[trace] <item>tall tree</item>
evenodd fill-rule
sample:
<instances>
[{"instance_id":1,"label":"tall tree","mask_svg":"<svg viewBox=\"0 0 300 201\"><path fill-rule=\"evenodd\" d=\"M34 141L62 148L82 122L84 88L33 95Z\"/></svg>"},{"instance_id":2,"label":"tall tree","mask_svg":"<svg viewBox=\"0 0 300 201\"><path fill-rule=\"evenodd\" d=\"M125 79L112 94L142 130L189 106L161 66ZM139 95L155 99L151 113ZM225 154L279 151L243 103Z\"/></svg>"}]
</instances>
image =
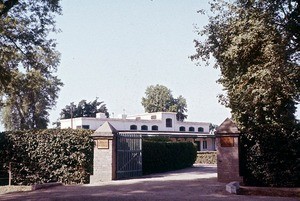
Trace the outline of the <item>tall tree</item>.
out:
<instances>
[{"instance_id":1,"label":"tall tree","mask_svg":"<svg viewBox=\"0 0 300 201\"><path fill-rule=\"evenodd\" d=\"M77 105L72 102L70 105L65 106L60 113L61 119L67 119L79 117L96 117L96 113L105 113L105 114L108 119L109 115L108 111L106 107L106 106L103 101L98 101L98 98L97 98L93 101L88 102L85 100L81 100Z\"/></svg>"},{"instance_id":2,"label":"tall tree","mask_svg":"<svg viewBox=\"0 0 300 201\"><path fill-rule=\"evenodd\" d=\"M56 42L48 37L50 32L56 32L54 14L60 14L61 8L59 4L59 0L39 0L35 1L23 0L0 0L0 88L3 116L2 120L8 129L46 128L48 120L48 110L53 107L57 98L57 94L62 84L60 80L54 75L59 64L59 53L55 50Z\"/></svg>"},{"instance_id":3,"label":"tall tree","mask_svg":"<svg viewBox=\"0 0 300 201\"><path fill-rule=\"evenodd\" d=\"M25 74L18 72L14 72L13 79L15 80L9 84L7 88L8 89L3 102L2 117L2 121L4 125L6 130L13 130L36 129L47 128L49 120L49 110L56 104L56 100L58 97L59 87L63 85L60 80L50 75L46 78L38 71L32 70Z\"/></svg>"},{"instance_id":4,"label":"tall tree","mask_svg":"<svg viewBox=\"0 0 300 201\"><path fill-rule=\"evenodd\" d=\"M186 110L187 105L186 100L181 94L178 98L174 98L171 92L171 90L166 87L162 85L152 85L148 87L147 88L145 93L146 97L142 97L142 105L144 106L145 112L176 112L177 114L177 119L181 121L182 121L187 118L186 114L183 113L187 112L187 108Z\"/></svg>"},{"instance_id":5,"label":"tall tree","mask_svg":"<svg viewBox=\"0 0 300 201\"><path fill-rule=\"evenodd\" d=\"M198 60L209 61L211 55L216 58L216 67L221 69L221 76L219 82L224 86L228 97L222 96L223 103L230 108L234 119L245 134L242 137L244 145L246 167L248 182L263 185L295 185L295 179L299 179L299 165L295 164L296 158L300 151L296 146L299 142L299 123L294 116L296 105L299 101L300 83L299 33L300 29L299 16L300 9L298 1L294 0L289 1L275 0L237 0L231 3L223 0L215 0L211 5L212 15L209 19L209 24L199 33L208 37L203 41L195 40L196 54L192 56L192 60ZM285 147L279 146L283 142L287 143Z\"/></svg>"}]
</instances>

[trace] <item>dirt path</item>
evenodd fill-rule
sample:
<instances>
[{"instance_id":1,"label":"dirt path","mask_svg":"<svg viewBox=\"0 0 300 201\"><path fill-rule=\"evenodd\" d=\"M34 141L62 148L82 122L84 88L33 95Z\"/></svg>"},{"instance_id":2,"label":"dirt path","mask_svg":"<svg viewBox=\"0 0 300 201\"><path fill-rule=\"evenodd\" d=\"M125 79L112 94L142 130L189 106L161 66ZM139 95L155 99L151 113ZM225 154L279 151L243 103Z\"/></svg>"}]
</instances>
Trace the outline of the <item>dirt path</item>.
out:
<instances>
[{"instance_id":1,"label":"dirt path","mask_svg":"<svg viewBox=\"0 0 300 201\"><path fill-rule=\"evenodd\" d=\"M122 180L95 184L70 186L62 186L30 192L16 193L1 195L0 200L82 200L135 200L201 200L214 201L218 200L235 201L241 200L248 201L254 200L273 201L281 201L279 200L293 201L300 200L296 198L266 197L260 196L249 196L231 195L225 191L225 184L217 182L216 166L201 166L198 165L194 167L172 172L161 174L156 174L141 178L128 180Z\"/></svg>"}]
</instances>

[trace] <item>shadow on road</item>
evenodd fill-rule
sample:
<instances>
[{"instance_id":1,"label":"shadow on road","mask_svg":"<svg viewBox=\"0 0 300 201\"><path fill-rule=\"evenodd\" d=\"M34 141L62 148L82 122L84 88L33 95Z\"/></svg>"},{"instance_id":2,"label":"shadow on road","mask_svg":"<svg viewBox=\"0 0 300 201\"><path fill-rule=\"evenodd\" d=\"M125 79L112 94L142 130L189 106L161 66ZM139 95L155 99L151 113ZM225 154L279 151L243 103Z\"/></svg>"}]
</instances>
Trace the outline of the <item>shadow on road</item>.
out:
<instances>
[{"instance_id":1,"label":"shadow on road","mask_svg":"<svg viewBox=\"0 0 300 201\"><path fill-rule=\"evenodd\" d=\"M263 200L267 201L272 200L283 200L279 197L265 197L241 196L228 194L225 190L225 184L217 182L215 167L195 167L182 170L160 174L148 175L148 176L136 179L100 183L96 185L85 185L63 186L29 192L5 194L0 197L0 200L76 200L102 200L182 200L205 200L210 201L225 200L229 201L238 200ZM210 175L215 175L211 178L204 178ZM297 200L292 198L286 200Z\"/></svg>"}]
</instances>

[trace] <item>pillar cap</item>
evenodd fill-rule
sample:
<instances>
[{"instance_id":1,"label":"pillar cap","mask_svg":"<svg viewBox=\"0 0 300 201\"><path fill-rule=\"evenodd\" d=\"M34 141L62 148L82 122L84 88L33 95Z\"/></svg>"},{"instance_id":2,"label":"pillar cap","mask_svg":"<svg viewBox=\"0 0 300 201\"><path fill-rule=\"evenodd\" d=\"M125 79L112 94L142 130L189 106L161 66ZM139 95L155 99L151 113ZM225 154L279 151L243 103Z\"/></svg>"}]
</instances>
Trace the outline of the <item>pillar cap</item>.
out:
<instances>
[{"instance_id":1,"label":"pillar cap","mask_svg":"<svg viewBox=\"0 0 300 201\"><path fill-rule=\"evenodd\" d=\"M226 119L220 126L219 126L215 132L217 134L240 134L240 132L237 126L236 125L231 119L227 118Z\"/></svg>"},{"instance_id":2,"label":"pillar cap","mask_svg":"<svg viewBox=\"0 0 300 201\"><path fill-rule=\"evenodd\" d=\"M94 137L110 137L115 135L113 134L117 134L118 131L108 122L106 121L103 125L98 128L91 136Z\"/></svg>"}]
</instances>

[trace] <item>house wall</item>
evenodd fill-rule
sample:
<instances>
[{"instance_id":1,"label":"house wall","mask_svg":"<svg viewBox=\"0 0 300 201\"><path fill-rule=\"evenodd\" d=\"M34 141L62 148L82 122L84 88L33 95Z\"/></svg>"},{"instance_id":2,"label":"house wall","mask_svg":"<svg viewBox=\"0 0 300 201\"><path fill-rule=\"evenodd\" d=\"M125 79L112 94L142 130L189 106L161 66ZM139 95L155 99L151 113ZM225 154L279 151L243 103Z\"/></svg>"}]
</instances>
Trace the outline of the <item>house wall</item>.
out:
<instances>
[{"instance_id":1,"label":"house wall","mask_svg":"<svg viewBox=\"0 0 300 201\"><path fill-rule=\"evenodd\" d=\"M152 131L152 126L157 126L158 128L157 132L163 131L164 132L177 132L181 137L174 138L173 141L190 141L198 145L198 151L212 151L216 150L215 145L214 133L209 134L209 127L210 123L204 122L185 122L177 121L176 117L176 113L166 112L159 112L155 113L149 113L137 115L128 116L124 115L120 118L107 118L102 115L97 115L98 118L84 117L69 119L65 119L61 120L61 128L87 128L87 127L92 130L96 130L107 121L117 130L122 131L131 131L130 127L135 124L136 128L136 131L141 131L143 126L148 126L148 131ZM171 119L172 127L167 127L166 122L167 119ZM180 132L180 127L185 127L185 132ZM191 138L189 137L182 137L182 136L186 135L187 136L192 134L195 136ZM203 127L203 132L198 132L199 127ZM194 131L189 131L190 126L194 128ZM156 119L152 119L155 115Z\"/></svg>"},{"instance_id":2,"label":"house wall","mask_svg":"<svg viewBox=\"0 0 300 201\"><path fill-rule=\"evenodd\" d=\"M65 119L61 120L61 128L72 128L74 129L79 128L83 128L84 125L88 125L90 129L95 130L101 126L104 122L108 121L114 127L118 130L130 130L130 125L136 125L138 130L143 130L140 128L144 125L148 126L148 130L152 130L152 126L158 126L158 131L179 131L181 126L185 127L185 131L188 132L190 127L193 127L195 131L192 132L198 132L198 128L200 127L204 128L202 133L209 133L209 127L210 123L202 122L182 122L176 120L176 113L164 113L161 112L157 113L148 113L140 115L129 116L125 118L102 118L98 118L84 117L69 119ZM166 120L171 118L172 122L172 127L166 127ZM151 119L152 116L156 116L156 119Z\"/></svg>"}]
</instances>

